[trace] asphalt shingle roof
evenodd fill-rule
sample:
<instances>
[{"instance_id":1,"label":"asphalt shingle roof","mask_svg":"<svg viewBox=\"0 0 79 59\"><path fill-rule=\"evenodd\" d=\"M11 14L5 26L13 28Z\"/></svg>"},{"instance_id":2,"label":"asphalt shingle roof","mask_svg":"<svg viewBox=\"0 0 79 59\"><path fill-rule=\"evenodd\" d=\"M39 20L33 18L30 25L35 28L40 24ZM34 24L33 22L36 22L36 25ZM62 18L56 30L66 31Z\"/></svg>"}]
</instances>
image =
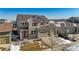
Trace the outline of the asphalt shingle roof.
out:
<instances>
[{"instance_id":1,"label":"asphalt shingle roof","mask_svg":"<svg viewBox=\"0 0 79 59\"><path fill-rule=\"evenodd\" d=\"M7 32L12 31L12 23L6 22L2 23L0 25L0 32Z\"/></svg>"}]
</instances>

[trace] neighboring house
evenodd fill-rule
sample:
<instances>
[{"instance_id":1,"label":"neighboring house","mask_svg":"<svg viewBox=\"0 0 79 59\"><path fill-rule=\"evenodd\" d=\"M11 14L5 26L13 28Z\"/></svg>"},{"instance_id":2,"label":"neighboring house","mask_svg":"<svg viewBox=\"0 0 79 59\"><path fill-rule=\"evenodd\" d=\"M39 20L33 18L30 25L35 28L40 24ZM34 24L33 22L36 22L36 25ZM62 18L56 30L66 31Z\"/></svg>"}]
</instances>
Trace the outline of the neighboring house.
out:
<instances>
[{"instance_id":1,"label":"neighboring house","mask_svg":"<svg viewBox=\"0 0 79 59\"><path fill-rule=\"evenodd\" d=\"M58 30L59 33L64 34L66 33L71 34L77 33L77 29L78 29L76 24L74 23L69 22L65 21L57 21L59 22L55 22L54 24Z\"/></svg>"},{"instance_id":2,"label":"neighboring house","mask_svg":"<svg viewBox=\"0 0 79 59\"><path fill-rule=\"evenodd\" d=\"M2 22L4 23L0 23L0 47L6 48L8 50L10 46L11 41L11 37L12 25L10 22Z\"/></svg>"},{"instance_id":3,"label":"neighboring house","mask_svg":"<svg viewBox=\"0 0 79 59\"><path fill-rule=\"evenodd\" d=\"M79 24L75 24L76 26L76 33L79 34Z\"/></svg>"},{"instance_id":4,"label":"neighboring house","mask_svg":"<svg viewBox=\"0 0 79 59\"><path fill-rule=\"evenodd\" d=\"M37 38L38 37L37 33L38 34L37 28L38 29L42 27L47 26L49 21L48 20L45 16L37 15L24 15L20 14L18 15L17 16L16 22L17 24L17 29L21 40L22 39L30 38L28 39L33 38Z\"/></svg>"}]
</instances>

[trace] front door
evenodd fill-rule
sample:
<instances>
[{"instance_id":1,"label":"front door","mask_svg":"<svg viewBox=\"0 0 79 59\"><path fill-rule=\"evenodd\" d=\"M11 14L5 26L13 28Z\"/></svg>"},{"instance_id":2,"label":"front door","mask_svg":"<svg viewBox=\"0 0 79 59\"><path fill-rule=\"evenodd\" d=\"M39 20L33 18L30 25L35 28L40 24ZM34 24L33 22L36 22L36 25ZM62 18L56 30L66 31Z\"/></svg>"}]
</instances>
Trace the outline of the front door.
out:
<instances>
[{"instance_id":1,"label":"front door","mask_svg":"<svg viewBox=\"0 0 79 59\"><path fill-rule=\"evenodd\" d=\"M28 38L28 31L23 31L22 34L23 39L24 38Z\"/></svg>"}]
</instances>

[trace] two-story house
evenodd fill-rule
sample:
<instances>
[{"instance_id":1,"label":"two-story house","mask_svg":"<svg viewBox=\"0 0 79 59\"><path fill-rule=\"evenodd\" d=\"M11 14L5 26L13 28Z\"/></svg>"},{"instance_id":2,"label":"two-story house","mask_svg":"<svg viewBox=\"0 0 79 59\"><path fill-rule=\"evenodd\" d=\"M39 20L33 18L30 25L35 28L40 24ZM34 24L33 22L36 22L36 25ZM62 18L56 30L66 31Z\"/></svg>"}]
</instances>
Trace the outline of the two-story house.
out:
<instances>
[{"instance_id":1,"label":"two-story house","mask_svg":"<svg viewBox=\"0 0 79 59\"><path fill-rule=\"evenodd\" d=\"M20 14L18 15L17 16L16 22L17 24L17 28L20 38L20 39L24 39L29 38L27 39L33 38L37 38L38 36L38 29L42 27L47 26L49 21L48 20L45 16L37 15L26 15Z\"/></svg>"},{"instance_id":2,"label":"two-story house","mask_svg":"<svg viewBox=\"0 0 79 59\"><path fill-rule=\"evenodd\" d=\"M78 31L77 26L75 23L73 23L65 21L57 21L59 22L55 22L54 24L57 28L59 33L63 34L67 33L72 34L77 33L77 29Z\"/></svg>"}]
</instances>

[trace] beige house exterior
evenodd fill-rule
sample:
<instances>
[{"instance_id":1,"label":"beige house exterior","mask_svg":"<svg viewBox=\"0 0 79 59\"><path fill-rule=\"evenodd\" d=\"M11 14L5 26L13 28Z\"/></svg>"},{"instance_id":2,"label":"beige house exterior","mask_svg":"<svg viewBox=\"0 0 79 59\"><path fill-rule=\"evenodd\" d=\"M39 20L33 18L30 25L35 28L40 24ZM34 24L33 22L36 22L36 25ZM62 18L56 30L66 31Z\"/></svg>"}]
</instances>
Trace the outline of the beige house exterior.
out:
<instances>
[{"instance_id":1,"label":"beige house exterior","mask_svg":"<svg viewBox=\"0 0 79 59\"><path fill-rule=\"evenodd\" d=\"M28 15L20 14L18 15L17 16L17 20L16 18L17 25L17 29L21 40L26 39L31 39L32 38L33 39L38 37L38 29L45 26L48 26L48 20L45 16L37 15Z\"/></svg>"}]
</instances>

